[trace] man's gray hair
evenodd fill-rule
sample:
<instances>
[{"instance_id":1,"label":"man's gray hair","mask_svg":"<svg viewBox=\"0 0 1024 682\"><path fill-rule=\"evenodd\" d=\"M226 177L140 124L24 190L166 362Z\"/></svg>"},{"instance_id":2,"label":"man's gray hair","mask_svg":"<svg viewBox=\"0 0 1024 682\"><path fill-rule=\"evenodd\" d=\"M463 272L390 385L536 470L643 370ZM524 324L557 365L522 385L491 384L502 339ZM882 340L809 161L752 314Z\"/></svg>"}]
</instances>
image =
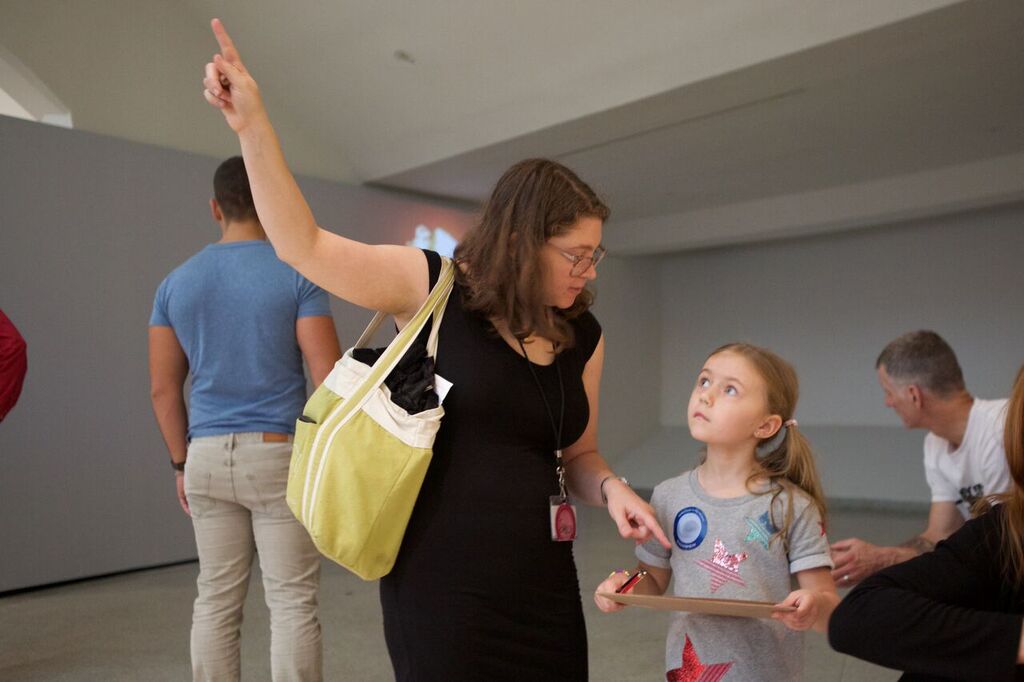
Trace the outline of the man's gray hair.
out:
<instances>
[{"instance_id":1,"label":"man's gray hair","mask_svg":"<svg viewBox=\"0 0 1024 682\"><path fill-rule=\"evenodd\" d=\"M947 342L936 332L928 330L920 330L904 334L890 342L883 350L876 361L876 368L884 367L887 374L899 383L912 383L920 386L932 393L942 397L964 390L965 386L962 371L954 352Z\"/></svg>"}]
</instances>

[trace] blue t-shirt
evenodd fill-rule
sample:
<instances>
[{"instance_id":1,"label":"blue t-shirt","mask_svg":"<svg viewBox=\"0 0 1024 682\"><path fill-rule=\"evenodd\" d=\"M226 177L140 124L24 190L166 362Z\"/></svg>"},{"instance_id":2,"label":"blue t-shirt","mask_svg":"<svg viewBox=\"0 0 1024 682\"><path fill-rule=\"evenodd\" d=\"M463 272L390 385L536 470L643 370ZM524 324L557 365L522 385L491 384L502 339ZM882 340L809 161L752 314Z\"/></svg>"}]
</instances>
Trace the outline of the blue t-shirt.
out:
<instances>
[{"instance_id":1,"label":"blue t-shirt","mask_svg":"<svg viewBox=\"0 0 1024 682\"><path fill-rule=\"evenodd\" d=\"M150 326L171 326L186 354L191 374L188 438L234 432L269 432L292 433L306 398L306 384L295 329L298 317L331 315L326 293L278 259L269 241L243 241L209 245L166 276L156 292Z\"/></svg>"}]
</instances>

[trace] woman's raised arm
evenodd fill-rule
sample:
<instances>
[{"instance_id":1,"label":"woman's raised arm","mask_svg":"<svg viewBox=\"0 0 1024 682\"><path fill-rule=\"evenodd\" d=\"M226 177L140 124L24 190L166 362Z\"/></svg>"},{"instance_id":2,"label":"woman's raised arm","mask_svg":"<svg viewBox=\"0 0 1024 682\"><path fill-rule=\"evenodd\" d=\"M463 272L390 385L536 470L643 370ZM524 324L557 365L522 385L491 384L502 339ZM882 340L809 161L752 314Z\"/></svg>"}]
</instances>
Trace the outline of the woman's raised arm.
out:
<instances>
[{"instance_id":1,"label":"woman's raised arm","mask_svg":"<svg viewBox=\"0 0 1024 682\"><path fill-rule=\"evenodd\" d=\"M390 313L401 319L414 313L429 293L426 259L416 248L393 245L369 245L337 235L318 226L311 211L286 163L278 140L262 102L257 85L245 67L234 44L218 18L210 22L221 50L205 68L204 96L210 104L220 109L229 125L238 136L259 219L278 256L310 280L338 297L360 306Z\"/></svg>"}]
</instances>

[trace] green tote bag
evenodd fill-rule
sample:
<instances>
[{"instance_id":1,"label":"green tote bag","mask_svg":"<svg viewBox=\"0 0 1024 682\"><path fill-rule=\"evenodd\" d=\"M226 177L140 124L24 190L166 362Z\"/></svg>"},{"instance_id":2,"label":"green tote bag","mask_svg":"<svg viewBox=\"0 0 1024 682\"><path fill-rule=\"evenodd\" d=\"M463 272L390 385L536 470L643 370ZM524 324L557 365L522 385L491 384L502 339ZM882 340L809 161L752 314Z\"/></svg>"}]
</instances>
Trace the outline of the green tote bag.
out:
<instances>
[{"instance_id":1,"label":"green tote bag","mask_svg":"<svg viewBox=\"0 0 1024 682\"><path fill-rule=\"evenodd\" d=\"M441 406L412 414L393 402L384 381L430 320L432 324L426 353L436 357L438 332L454 278L454 267L450 259L444 259L439 279L415 317L398 334L372 367L353 358L353 349L349 349L309 399L297 424L286 495L289 507L308 532L320 552L367 581L386 575L394 565L405 531L432 456L432 445L444 412ZM385 315L378 313L353 348L361 348L369 342Z\"/></svg>"}]
</instances>

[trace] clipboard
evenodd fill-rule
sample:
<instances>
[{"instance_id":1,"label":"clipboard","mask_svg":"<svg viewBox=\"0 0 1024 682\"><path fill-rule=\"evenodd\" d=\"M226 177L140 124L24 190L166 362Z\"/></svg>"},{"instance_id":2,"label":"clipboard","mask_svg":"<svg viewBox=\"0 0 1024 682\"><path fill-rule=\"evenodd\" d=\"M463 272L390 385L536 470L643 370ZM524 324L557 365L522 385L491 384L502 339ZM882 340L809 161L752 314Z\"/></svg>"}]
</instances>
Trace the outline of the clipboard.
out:
<instances>
[{"instance_id":1,"label":"clipboard","mask_svg":"<svg viewBox=\"0 0 1024 682\"><path fill-rule=\"evenodd\" d=\"M623 594L599 591L598 595L621 604L639 606L660 610L673 611L681 611L711 615L757 618L770 618L773 613L795 611L796 607L788 606L784 607L768 602L706 598Z\"/></svg>"}]
</instances>

